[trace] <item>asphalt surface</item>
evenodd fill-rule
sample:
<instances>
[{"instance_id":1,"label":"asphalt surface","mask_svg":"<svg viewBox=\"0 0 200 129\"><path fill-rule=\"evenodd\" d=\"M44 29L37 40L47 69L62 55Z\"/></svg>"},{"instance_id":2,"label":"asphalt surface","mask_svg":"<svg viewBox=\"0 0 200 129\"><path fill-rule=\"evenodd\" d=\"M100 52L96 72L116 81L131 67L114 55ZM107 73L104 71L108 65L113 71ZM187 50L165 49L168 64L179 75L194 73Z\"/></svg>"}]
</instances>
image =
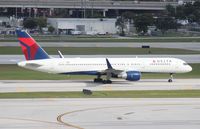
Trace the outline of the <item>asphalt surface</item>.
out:
<instances>
[{"instance_id":1,"label":"asphalt surface","mask_svg":"<svg viewBox=\"0 0 200 129\"><path fill-rule=\"evenodd\" d=\"M166 99L162 98L154 99L143 98L137 99L132 98L128 99L125 98L121 99L112 98L114 99L104 99L98 98L100 99L0 99L0 128L5 129L72 129L134 129L132 128L139 129L200 129L200 98L178 98Z\"/></svg>"},{"instance_id":2,"label":"asphalt surface","mask_svg":"<svg viewBox=\"0 0 200 129\"><path fill-rule=\"evenodd\" d=\"M141 47L143 45L148 45L153 48L175 48L191 50L195 50L200 51L200 43L196 42L188 42L184 43L180 42L155 42L157 43L150 42L144 43L136 42L130 43L132 42L126 43L128 42L40 42L39 44L44 47ZM18 42L0 42L0 46L19 46Z\"/></svg>"},{"instance_id":3,"label":"asphalt surface","mask_svg":"<svg viewBox=\"0 0 200 129\"><path fill-rule=\"evenodd\" d=\"M94 91L114 91L141 90L191 90L200 89L200 79L174 79L173 83L169 83L168 84L167 79L141 79L140 81L134 82L127 81L119 79L117 80L113 80L112 84L93 83L93 81L91 80L0 80L0 93L13 92L37 92L58 91L81 91L84 89L88 89Z\"/></svg>"},{"instance_id":4,"label":"asphalt surface","mask_svg":"<svg viewBox=\"0 0 200 129\"><path fill-rule=\"evenodd\" d=\"M200 63L200 54L196 54L194 55L64 55L65 58L94 58L100 57L107 58L132 58L139 57L137 58L148 57L152 58L155 57L172 57L182 59L188 63ZM21 61L24 61L25 60L24 55L0 55L0 64L15 64ZM57 55L50 55L53 57L59 58L59 56Z\"/></svg>"}]
</instances>

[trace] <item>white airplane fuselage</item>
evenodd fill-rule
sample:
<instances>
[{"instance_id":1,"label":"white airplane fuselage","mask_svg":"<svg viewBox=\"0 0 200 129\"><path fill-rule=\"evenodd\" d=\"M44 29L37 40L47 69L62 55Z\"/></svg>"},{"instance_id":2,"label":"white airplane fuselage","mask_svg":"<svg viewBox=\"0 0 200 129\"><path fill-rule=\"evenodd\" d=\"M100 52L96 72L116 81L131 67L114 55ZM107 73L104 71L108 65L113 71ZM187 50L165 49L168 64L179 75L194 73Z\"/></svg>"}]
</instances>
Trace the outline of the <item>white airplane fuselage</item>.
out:
<instances>
[{"instance_id":1,"label":"white airplane fuselage","mask_svg":"<svg viewBox=\"0 0 200 129\"><path fill-rule=\"evenodd\" d=\"M23 30L17 29L16 32L19 42L25 57L27 61L19 62L18 64L19 66L30 69L43 72L58 74L64 74L97 75L97 78L94 79L94 82L112 83L111 78L122 78L129 81L138 81L141 77L141 73L169 73L172 77L167 81L172 83L173 75L171 74L178 73L184 73L189 72L193 69L186 62L180 59L172 58L108 58L65 58L59 50L58 52L61 58L53 58L49 56L46 52L27 32ZM100 77L103 75L106 75L106 80L104 80Z\"/></svg>"},{"instance_id":2,"label":"white airplane fuselage","mask_svg":"<svg viewBox=\"0 0 200 129\"><path fill-rule=\"evenodd\" d=\"M51 59L39 60L34 60L19 62L18 65L22 67L34 70L51 73L60 74L80 74L97 75L95 74L103 71L108 68L106 63L106 59L104 58L49 58ZM113 68L118 70L125 71L138 71L142 73L184 73L189 72L193 69L186 62L180 59L172 58L109 58L109 61Z\"/></svg>"}]
</instances>

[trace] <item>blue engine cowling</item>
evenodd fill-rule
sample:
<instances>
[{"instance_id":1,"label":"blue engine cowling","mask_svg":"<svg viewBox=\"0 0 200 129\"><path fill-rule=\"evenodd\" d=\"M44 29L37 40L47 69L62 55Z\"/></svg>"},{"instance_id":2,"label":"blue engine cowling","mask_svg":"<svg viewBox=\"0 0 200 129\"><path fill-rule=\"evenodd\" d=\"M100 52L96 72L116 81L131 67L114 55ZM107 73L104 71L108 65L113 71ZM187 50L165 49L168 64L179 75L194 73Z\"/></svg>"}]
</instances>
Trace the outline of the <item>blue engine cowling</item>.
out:
<instances>
[{"instance_id":1,"label":"blue engine cowling","mask_svg":"<svg viewBox=\"0 0 200 129\"><path fill-rule=\"evenodd\" d=\"M135 71L127 71L123 73L121 77L129 81L136 81L140 80L141 76L141 72Z\"/></svg>"}]
</instances>

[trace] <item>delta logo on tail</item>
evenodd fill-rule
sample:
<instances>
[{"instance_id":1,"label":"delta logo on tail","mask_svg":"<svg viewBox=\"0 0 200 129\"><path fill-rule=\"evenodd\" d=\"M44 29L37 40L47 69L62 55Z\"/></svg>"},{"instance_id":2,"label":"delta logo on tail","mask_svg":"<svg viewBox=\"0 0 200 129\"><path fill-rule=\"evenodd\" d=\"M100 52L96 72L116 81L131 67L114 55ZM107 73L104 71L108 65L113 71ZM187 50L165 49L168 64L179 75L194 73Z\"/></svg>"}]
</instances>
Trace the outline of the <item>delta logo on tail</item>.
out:
<instances>
[{"instance_id":1,"label":"delta logo on tail","mask_svg":"<svg viewBox=\"0 0 200 129\"><path fill-rule=\"evenodd\" d=\"M17 29L16 32L19 41L22 49L23 54L24 53L26 60L33 60L46 59L51 58L48 55L37 43L27 32L23 30Z\"/></svg>"}]
</instances>

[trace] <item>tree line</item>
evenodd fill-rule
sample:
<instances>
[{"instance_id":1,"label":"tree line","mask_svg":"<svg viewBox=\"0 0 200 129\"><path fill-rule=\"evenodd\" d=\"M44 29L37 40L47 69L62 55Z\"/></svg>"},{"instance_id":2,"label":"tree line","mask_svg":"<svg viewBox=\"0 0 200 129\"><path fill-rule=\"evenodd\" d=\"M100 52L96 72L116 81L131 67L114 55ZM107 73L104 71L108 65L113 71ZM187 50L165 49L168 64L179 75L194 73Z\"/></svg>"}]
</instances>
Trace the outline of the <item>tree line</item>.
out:
<instances>
[{"instance_id":1,"label":"tree line","mask_svg":"<svg viewBox=\"0 0 200 129\"><path fill-rule=\"evenodd\" d=\"M193 2L189 2L182 5L179 5L175 7L171 5L167 5L165 10L156 14L148 13L134 13L130 11L125 12L120 15L122 16L117 17L116 26L119 30L120 31L120 35L125 35L125 30L127 22L128 23L133 23L135 27L138 34L143 34L147 33L148 29L148 26L154 26L158 29L164 34L167 30L172 29L178 29L181 25L177 23L177 20L188 20L190 24L191 23L195 22L199 24L200 24L200 1L197 1ZM23 24L24 28L32 29L36 29L36 28L41 32L42 32L42 28L47 26L47 19L42 17L38 17L40 18L25 18ZM51 26L49 26L48 29L49 32L53 33L55 29Z\"/></svg>"},{"instance_id":2,"label":"tree line","mask_svg":"<svg viewBox=\"0 0 200 129\"><path fill-rule=\"evenodd\" d=\"M119 29L120 31L120 35L125 35L125 33L124 31L127 23L129 22L129 23L133 21L133 23L136 29L137 33L142 34L143 34L147 33L148 29L148 26L152 26L153 25L162 32L163 35L167 30L172 29L177 29L182 25L177 23L177 20L188 20L190 24L191 23L195 22L199 24L200 24L200 1L196 1L194 2L189 2L182 5L179 5L175 7L171 5L167 5L165 11L161 12L163 13L156 14L146 13L142 13L136 14L132 12L126 12L122 13L122 15L117 18L116 25Z\"/></svg>"},{"instance_id":3,"label":"tree line","mask_svg":"<svg viewBox=\"0 0 200 129\"><path fill-rule=\"evenodd\" d=\"M31 29L36 29L36 28L41 32L42 32L42 28L45 27L47 27L47 19L42 17L34 18L30 18L32 17L24 19L23 24L24 28ZM49 32L52 33L55 31L55 28L51 26L49 26L48 29Z\"/></svg>"}]
</instances>

